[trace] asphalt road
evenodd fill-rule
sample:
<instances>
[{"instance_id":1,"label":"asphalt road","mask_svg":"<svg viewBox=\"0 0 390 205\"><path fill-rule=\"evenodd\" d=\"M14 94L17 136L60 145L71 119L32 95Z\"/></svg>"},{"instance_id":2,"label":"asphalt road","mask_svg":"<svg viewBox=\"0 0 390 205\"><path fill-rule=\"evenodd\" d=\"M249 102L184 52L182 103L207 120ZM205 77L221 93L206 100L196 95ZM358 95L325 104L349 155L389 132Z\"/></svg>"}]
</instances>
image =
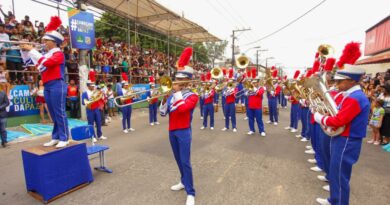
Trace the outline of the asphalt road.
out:
<instances>
[{"instance_id":1,"label":"asphalt road","mask_svg":"<svg viewBox=\"0 0 390 205\"><path fill-rule=\"evenodd\" d=\"M209 205L308 205L315 204L315 197L327 197L328 193L320 188L326 184L320 181L315 177L319 174L309 170L312 165L305 160L312 157L304 153L307 144L299 141L294 134L287 132L284 128L289 122L289 110L282 109L279 126L266 124L267 137L262 137L258 134L250 136L246 135L248 126L243 114L237 114L238 133L220 131L225 126L221 112L216 113L215 130L200 130L201 122L199 115L199 109L195 111L193 123L193 133L192 160L195 188L197 192L196 204ZM179 179L179 173L172 154L168 138L167 123L167 118L159 118L161 124L153 127L148 125L148 119L147 110L135 110L133 114L132 124L136 131L125 135L122 131L120 120L116 120L103 129L104 136L110 138L100 143L110 145L110 150L106 152L106 158L107 166L115 171L111 174L93 171L94 181L88 186L50 203L52 205L95 204L168 205L185 204L186 195L184 191L174 192L170 191L170 186L177 183ZM364 143L360 159L354 167L351 184L350 205L390 205L390 154L382 151L380 147ZM13 205L37 205L41 204L26 193L21 154L21 149L37 145L49 138L41 138L35 140L14 144L5 149L0 149L0 204ZM100 162L97 157L92 157L90 161L92 167ZM263 116L264 122L269 117Z\"/></svg>"}]
</instances>

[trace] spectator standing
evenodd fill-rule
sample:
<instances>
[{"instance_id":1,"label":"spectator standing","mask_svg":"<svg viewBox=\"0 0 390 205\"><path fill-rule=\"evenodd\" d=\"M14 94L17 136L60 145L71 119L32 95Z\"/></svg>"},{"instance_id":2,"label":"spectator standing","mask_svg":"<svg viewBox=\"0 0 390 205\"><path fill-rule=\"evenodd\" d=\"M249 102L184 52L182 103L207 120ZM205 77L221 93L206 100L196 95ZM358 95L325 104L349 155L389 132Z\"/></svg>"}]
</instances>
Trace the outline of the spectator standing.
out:
<instances>
[{"instance_id":1,"label":"spectator standing","mask_svg":"<svg viewBox=\"0 0 390 205\"><path fill-rule=\"evenodd\" d=\"M33 89L32 94L34 96L36 96L35 100L38 106L39 106L40 112L41 123L46 123L45 114L45 109L47 113L49 118L50 122L52 122L52 119L49 112L44 96L44 87L43 82L44 81L40 80L38 86Z\"/></svg>"},{"instance_id":2,"label":"spectator standing","mask_svg":"<svg viewBox=\"0 0 390 205\"><path fill-rule=\"evenodd\" d=\"M23 69L23 65L21 56L20 49L14 45L10 44L11 43L6 43L2 50L6 51L6 64L7 70L11 70L14 72L10 72L10 79L12 84L16 81L21 81L23 76L21 72L16 72L15 74L15 71L22 71ZM9 39L17 41L20 40L14 35Z\"/></svg>"},{"instance_id":3,"label":"spectator standing","mask_svg":"<svg viewBox=\"0 0 390 205\"><path fill-rule=\"evenodd\" d=\"M383 100L384 102L383 106L385 110L385 115L384 115L382 124L380 130L381 140L381 144L384 145L388 144L389 143L390 131L390 85L386 85L385 88L384 94L379 97L379 99Z\"/></svg>"},{"instance_id":4,"label":"spectator standing","mask_svg":"<svg viewBox=\"0 0 390 205\"><path fill-rule=\"evenodd\" d=\"M71 118L78 118L79 102L79 89L77 85L75 85L75 81L73 80L74 79L70 80L67 90L67 96L68 102L70 106L70 114Z\"/></svg>"},{"instance_id":5,"label":"spectator standing","mask_svg":"<svg viewBox=\"0 0 390 205\"><path fill-rule=\"evenodd\" d=\"M373 138L370 140L366 142L370 144L372 143L375 145L379 145L380 143L380 134L379 130L381 127L381 126L383 119L384 114L385 116L385 111L383 107L382 108L384 101L379 99L374 101L374 107L372 113L371 119L369 125L371 126L373 133Z\"/></svg>"},{"instance_id":6,"label":"spectator standing","mask_svg":"<svg viewBox=\"0 0 390 205\"><path fill-rule=\"evenodd\" d=\"M0 127L1 143L3 147L6 147L7 145L7 134L6 130L7 118L7 114L6 107L9 106L9 101L7 97L7 95L3 90L1 86L0 89Z\"/></svg>"}]
</instances>

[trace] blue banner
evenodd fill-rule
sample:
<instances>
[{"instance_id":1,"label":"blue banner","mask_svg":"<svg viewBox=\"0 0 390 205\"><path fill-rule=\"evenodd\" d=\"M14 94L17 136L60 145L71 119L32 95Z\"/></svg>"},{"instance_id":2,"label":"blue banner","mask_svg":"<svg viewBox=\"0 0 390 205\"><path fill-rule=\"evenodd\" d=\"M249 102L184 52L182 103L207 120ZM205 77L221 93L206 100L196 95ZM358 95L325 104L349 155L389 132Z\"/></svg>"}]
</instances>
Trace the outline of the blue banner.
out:
<instances>
[{"instance_id":1,"label":"blue banner","mask_svg":"<svg viewBox=\"0 0 390 205\"><path fill-rule=\"evenodd\" d=\"M132 90L135 92L138 92L148 90L150 89L150 85L148 84L136 84L132 86ZM147 92L142 93L139 97L140 97L139 100L143 100L147 98Z\"/></svg>"},{"instance_id":2,"label":"blue banner","mask_svg":"<svg viewBox=\"0 0 390 205\"><path fill-rule=\"evenodd\" d=\"M72 48L83 49L89 50L95 47L95 40L94 21L93 14L75 9L73 8L68 8L68 13L70 33L71 43Z\"/></svg>"},{"instance_id":3,"label":"blue banner","mask_svg":"<svg viewBox=\"0 0 390 205\"><path fill-rule=\"evenodd\" d=\"M11 88L9 97L10 105L8 108L9 109L8 116L9 117L22 116L39 114L39 108L36 104L34 96L31 96L30 90L28 85L16 85Z\"/></svg>"}]
</instances>

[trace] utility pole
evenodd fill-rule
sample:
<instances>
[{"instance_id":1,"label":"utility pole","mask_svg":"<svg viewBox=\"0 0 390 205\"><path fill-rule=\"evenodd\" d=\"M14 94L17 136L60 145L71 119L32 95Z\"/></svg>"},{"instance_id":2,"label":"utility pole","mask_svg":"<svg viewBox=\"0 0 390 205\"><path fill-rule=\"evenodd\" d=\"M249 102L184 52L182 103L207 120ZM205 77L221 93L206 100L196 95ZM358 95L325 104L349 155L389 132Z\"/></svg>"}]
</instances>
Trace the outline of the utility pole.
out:
<instances>
[{"instance_id":1,"label":"utility pole","mask_svg":"<svg viewBox=\"0 0 390 205\"><path fill-rule=\"evenodd\" d=\"M259 56L259 52L264 52L269 50L267 49L260 49L256 50L256 66L258 73L259 71L259 65L258 60Z\"/></svg>"},{"instance_id":2,"label":"utility pole","mask_svg":"<svg viewBox=\"0 0 390 205\"><path fill-rule=\"evenodd\" d=\"M249 28L245 29L245 28L243 29L237 29L232 31L232 58L231 63L233 67L235 64L235 51L234 53L235 45L235 37L236 39L235 34L236 32L240 32L252 30Z\"/></svg>"},{"instance_id":3,"label":"utility pole","mask_svg":"<svg viewBox=\"0 0 390 205\"><path fill-rule=\"evenodd\" d=\"M79 52L79 76L80 82L79 80L80 86L80 92L83 93L86 89L86 85L88 78L88 70L89 70L87 61L88 59L87 58L88 50L82 49L80 49ZM81 114L81 118L82 120L86 120L86 107L84 106L80 106ZM82 10L80 11L85 11L84 8L86 8L81 0L77 0L77 9ZM80 98L80 105L82 105L81 96Z\"/></svg>"}]
</instances>

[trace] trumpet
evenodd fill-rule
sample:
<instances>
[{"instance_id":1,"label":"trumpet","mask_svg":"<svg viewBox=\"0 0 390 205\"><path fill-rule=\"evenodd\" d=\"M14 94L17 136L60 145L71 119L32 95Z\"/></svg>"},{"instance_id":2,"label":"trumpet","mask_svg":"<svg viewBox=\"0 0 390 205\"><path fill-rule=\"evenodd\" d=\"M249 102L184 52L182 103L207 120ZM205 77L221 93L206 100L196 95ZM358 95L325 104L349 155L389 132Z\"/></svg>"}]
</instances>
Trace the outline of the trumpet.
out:
<instances>
[{"instance_id":1,"label":"trumpet","mask_svg":"<svg viewBox=\"0 0 390 205\"><path fill-rule=\"evenodd\" d=\"M46 45L42 44L33 42L21 41L12 41L4 40L0 40L0 43L16 45L27 44L32 45L38 49L39 50L41 49ZM11 48L11 49L16 50L20 50L22 49L18 46L14 46L12 47Z\"/></svg>"},{"instance_id":2,"label":"trumpet","mask_svg":"<svg viewBox=\"0 0 390 205\"><path fill-rule=\"evenodd\" d=\"M103 93L99 90L94 90L92 94L90 100L88 100L84 99L84 103L87 108L90 109L91 109L93 103L94 103L102 99L103 97Z\"/></svg>"}]
</instances>

